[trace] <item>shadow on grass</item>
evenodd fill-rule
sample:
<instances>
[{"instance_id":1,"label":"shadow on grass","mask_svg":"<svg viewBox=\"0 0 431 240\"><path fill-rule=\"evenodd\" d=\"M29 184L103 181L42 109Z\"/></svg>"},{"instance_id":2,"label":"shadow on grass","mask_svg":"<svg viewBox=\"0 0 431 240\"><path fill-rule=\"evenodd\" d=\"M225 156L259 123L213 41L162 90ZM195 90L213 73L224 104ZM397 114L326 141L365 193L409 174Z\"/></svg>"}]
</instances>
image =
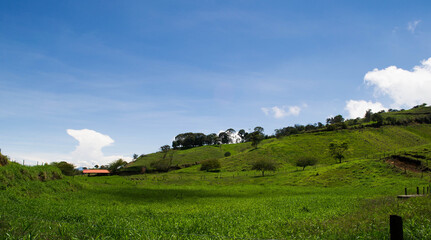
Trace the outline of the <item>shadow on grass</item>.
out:
<instances>
[{"instance_id":1,"label":"shadow on grass","mask_svg":"<svg viewBox=\"0 0 431 240\"><path fill-rule=\"evenodd\" d=\"M183 200L191 200L199 198L236 198L249 197L251 196L245 193L241 194L235 191L228 192L220 190L188 189L160 189L142 188L122 187L117 188L104 188L89 190L88 189L89 193L95 197L103 199L116 200L124 202L165 202Z\"/></svg>"},{"instance_id":2,"label":"shadow on grass","mask_svg":"<svg viewBox=\"0 0 431 240\"><path fill-rule=\"evenodd\" d=\"M276 175L274 174L265 175L267 174L263 175L265 176L260 175L252 176L252 178L260 178L273 177Z\"/></svg>"}]
</instances>

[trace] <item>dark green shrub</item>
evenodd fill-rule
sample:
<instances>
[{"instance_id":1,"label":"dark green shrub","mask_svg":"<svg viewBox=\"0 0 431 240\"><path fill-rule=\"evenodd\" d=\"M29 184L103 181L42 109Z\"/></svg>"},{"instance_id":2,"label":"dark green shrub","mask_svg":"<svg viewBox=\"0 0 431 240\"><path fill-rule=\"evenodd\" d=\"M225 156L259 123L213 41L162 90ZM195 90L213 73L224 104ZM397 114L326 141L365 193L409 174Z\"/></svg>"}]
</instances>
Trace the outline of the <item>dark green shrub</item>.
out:
<instances>
[{"instance_id":1,"label":"dark green shrub","mask_svg":"<svg viewBox=\"0 0 431 240\"><path fill-rule=\"evenodd\" d=\"M159 172L168 172L171 166L171 164L169 160L167 159L161 159L150 163L151 170Z\"/></svg>"},{"instance_id":2,"label":"dark green shrub","mask_svg":"<svg viewBox=\"0 0 431 240\"><path fill-rule=\"evenodd\" d=\"M122 169L127 163L127 162L120 158L120 159L117 160L110 163L108 167L108 170L113 174L117 174L121 168Z\"/></svg>"},{"instance_id":3,"label":"dark green shrub","mask_svg":"<svg viewBox=\"0 0 431 240\"><path fill-rule=\"evenodd\" d=\"M314 157L310 156L303 156L305 157L301 157L297 159L296 158L295 164L296 166L304 168L302 169L304 170L306 166L314 166L318 161L318 159Z\"/></svg>"},{"instance_id":4,"label":"dark green shrub","mask_svg":"<svg viewBox=\"0 0 431 240\"><path fill-rule=\"evenodd\" d=\"M6 155L2 155L0 152L0 166L3 166L8 164L9 163L9 159Z\"/></svg>"},{"instance_id":5,"label":"dark green shrub","mask_svg":"<svg viewBox=\"0 0 431 240\"><path fill-rule=\"evenodd\" d=\"M206 160L201 163L201 167L200 170L203 171L211 172L218 171L221 167L221 165L218 159L209 159L207 160Z\"/></svg>"},{"instance_id":6,"label":"dark green shrub","mask_svg":"<svg viewBox=\"0 0 431 240\"><path fill-rule=\"evenodd\" d=\"M225 152L224 156L227 157L231 156L231 153L229 152Z\"/></svg>"},{"instance_id":7,"label":"dark green shrub","mask_svg":"<svg viewBox=\"0 0 431 240\"><path fill-rule=\"evenodd\" d=\"M57 167L58 167L64 175L68 176L72 176L76 174L75 170L75 166L73 164L63 161L61 162L54 162L50 164Z\"/></svg>"}]
</instances>

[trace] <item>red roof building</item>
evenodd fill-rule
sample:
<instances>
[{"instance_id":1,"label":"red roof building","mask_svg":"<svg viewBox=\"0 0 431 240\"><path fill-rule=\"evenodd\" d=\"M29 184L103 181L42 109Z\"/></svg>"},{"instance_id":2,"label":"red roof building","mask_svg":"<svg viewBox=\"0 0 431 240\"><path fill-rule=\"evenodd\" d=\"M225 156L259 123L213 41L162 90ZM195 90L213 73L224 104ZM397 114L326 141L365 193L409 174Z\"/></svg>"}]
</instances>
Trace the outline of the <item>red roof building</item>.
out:
<instances>
[{"instance_id":1,"label":"red roof building","mask_svg":"<svg viewBox=\"0 0 431 240\"><path fill-rule=\"evenodd\" d=\"M110 174L110 171L105 169L85 169L84 171L83 169L83 174Z\"/></svg>"}]
</instances>

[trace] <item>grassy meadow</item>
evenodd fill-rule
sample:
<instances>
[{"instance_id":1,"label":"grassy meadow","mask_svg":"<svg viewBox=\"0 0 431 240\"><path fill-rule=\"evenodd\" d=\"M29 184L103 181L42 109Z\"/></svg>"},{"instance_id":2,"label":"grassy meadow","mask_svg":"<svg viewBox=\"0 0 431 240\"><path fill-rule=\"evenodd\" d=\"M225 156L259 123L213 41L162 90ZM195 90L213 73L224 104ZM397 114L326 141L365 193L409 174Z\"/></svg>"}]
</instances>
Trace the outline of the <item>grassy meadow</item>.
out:
<instances>
[{"instance_id":1,"label":"grassy meadow","mask_svg":"<svg viewBox=\"0 0 431 240\"><path fill-rule=\"evenodd\" d=\"M396 196L404 193L404 187L408 188L409 194L415 193L418 186L421 191L430 187L431 177L430 172L421 172L414 168L403 168L390 161L400 159L407 159L427 168L431 155L431 124L411 124L404 126L385 126L378 128L366 128L313 132L263 140L256 150L248 143L198 147L190 149L173 151L173 164L181 169L162 173L150 173L127 176L88 177L84 176L65 176L55 166L42 166L28 167L13 163L0 167L0 239L387 239L389 235L389 215L394 214L402 216L404 221L404 235L406 239L431 239L431 195L399 201ZM338 163L328 154L328 144L334 140L346 141L350 146L343 163ZM268 172L262 177L260 172L251 171L251 162L264 158L271 159L278 164L277 171ZM161 153L153 153L139 158L128 166L137 167L146 167L163 157ZM200 161L215 158L221 162L220 172L210 172L200 171ZM294 160L301 156L315 156L319 161L317 165L303 168L294 166ZM230 152L231 156L225 157L225 152Z\"/></svg>"},{"instance_id":2,"label":"grassy meadow","mask_svg":"<svg viewBox=\"0 0 431 240\"><path fill-rule=\"evenodd\" d=\"M78 176L46 181L34 180L27 184L7 188L0 192L0 234L3 239L217 239L353 239L384 239L388 237L389 214L403 215L405 227L405 236L409 239L423 239L430 238L431 217L430 198L426 197L398 201L395 195L403 193L405 186L413 191L416 186L424 187L429 186L429 174L421 178L419 173L405 172L378 159L359 159L326 166L322 165L301 170L292 167L260 177L260 173L252 171L209 173L199 171L196 166L169 173L127 176L93 177Z\"/></svg>"}]
</instances>

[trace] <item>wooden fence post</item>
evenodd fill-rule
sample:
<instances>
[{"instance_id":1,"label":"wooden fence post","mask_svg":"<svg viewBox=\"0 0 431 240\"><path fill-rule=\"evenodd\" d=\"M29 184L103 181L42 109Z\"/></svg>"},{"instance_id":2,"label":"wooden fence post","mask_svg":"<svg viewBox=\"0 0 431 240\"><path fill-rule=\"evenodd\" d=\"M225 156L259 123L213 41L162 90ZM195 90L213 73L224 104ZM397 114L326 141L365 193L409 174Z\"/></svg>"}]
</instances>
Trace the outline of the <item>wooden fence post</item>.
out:
<instances>
[{"instance_id":1,"label":"wooden fence post","mask_svg":"<svg viewBox=\"0 0 431 240\"><path fill-rule=\"evenodd\" d=\"M407 195L407 188L405 188L405 195Z\"/></svg>"},{"instance_id":2,"label":"wooden fence post","mask_svg":"<svg viewBox=\"0 0 431 240\"><path fill-rule=\"evenodd\" d=\"M419 195L420 194L419 189L419 187L417 187L417 195Z\"/></svg>"},{"instance_id":3,"label":"wooden fence post","mask_svg":"<svg viewBox=\"0 0 431 240\"><path fill-rule=\"evenodd\" d=\"M390 215L390 239L393 240L403 240L403 226L402 219L400 216L394 215Z\"/></svg>"}]
</instances>

